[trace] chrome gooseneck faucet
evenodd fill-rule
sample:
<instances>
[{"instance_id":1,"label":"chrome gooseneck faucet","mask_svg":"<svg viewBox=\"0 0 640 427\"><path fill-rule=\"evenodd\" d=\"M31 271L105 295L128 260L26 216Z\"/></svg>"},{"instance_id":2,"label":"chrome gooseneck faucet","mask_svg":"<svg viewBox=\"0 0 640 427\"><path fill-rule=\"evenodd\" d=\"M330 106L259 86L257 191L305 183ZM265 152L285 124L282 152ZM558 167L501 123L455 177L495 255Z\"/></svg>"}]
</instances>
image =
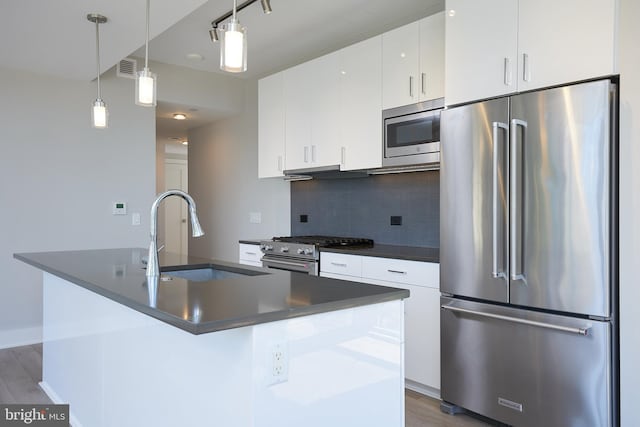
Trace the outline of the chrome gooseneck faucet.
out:
<instances>
[{"instance_id":1,"label":"chrome gooseneck faucet","mask_svg":"<svg viewBox=\"0 0 640 427\"><path fill-rule=\"evenodd\" d=\"M189 210L192 227L192 237L199 237L204 235L196 213L196 205L192 197L188 194L180 190L168 190L158 196L152 205L151 210L151 240L148 255L148 260L146 272L146 277L158 277L160 274L157 244L157 210L161 201L170 196L178 196L182 198L187 202Z\"/></svg>"}]
</instances>

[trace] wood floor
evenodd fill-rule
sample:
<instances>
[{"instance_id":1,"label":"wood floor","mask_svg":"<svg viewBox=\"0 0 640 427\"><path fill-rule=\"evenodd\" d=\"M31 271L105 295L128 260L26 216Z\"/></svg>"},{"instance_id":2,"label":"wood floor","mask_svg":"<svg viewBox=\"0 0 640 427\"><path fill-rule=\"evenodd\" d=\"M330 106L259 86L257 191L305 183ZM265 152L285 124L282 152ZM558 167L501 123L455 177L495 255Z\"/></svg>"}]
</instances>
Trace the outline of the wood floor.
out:
<instances>
[{"instance_id":1,"label":"wood floor","mask_svg":"<svg viewBox=\"0 0 640 427\"><path fill-rule=\"evenodd\" d=\"M41 390L38 384L42 378L42 345L31 345L7 349L0 349L0 403L21 403L44 404L52 403L45 393ZM476 427L491 425L477 419L463 414L452 416L444 414L439 410L439 401L430 398L415 392L407 390L405 395L406 399L405 411L406 427Z\"/></svg>"}]
</instances>

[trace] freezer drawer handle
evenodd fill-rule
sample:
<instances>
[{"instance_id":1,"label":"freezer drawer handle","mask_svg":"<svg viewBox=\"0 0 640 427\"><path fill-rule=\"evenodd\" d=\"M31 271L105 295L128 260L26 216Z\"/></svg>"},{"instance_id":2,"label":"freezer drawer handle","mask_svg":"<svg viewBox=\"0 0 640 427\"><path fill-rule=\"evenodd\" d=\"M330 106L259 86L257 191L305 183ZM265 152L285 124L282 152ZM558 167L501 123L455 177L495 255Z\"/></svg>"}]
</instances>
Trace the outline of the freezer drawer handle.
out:
<instances>
[{"instance_id":1,"label":"freezer drawer handle","mask_svg":"<svg viewBox=\"0 0 640 427\"><path fill-rule=\"evenodd\" d=\"M490 313L488 313L446 305L442 305L441 308L447 310L464 313L501 320L533 326L572 333L585 336L588 335L588 332L591 328L590 324L582 328L576 327L570 327L535 321L523 319L507 316Z\"/></svg>"},{"instance_id":2,"label":"freezer drawer handle","mask_svg":"<svg viewBox=\"0 0 640 427\"><path fill-rule=\"evenodd\" d=\"M393 270L389 269L387 270L389 273L400 274L406 275L408 273L405 271Z\"/></svg>"}]
</instances>

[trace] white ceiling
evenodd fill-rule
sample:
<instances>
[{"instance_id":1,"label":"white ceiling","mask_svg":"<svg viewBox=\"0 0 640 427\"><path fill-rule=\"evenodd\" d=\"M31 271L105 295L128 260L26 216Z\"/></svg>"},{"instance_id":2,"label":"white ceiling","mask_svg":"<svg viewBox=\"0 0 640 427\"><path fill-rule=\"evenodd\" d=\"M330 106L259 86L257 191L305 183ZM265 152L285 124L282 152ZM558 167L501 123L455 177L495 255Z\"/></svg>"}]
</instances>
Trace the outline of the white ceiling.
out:
<instances>
[{"instance_id":1,"label":"white ceiling","mask_svg":"<svg viewBox=\"0 0 640 427\"><path fill-rule=\"evenodd\" d=\"M0 67L86 80L95 78L95 25L86 20L86 14L97 13L107 16L110 21L100 26L101 68L103 72L111 68L121 59L128 56L144 56L145 0L4 0L0 11ZM236 76L240 78L258 78L300 63L444 9L444 0L271 0L273 13L265 15L258 1L238 13L240 23L248 28L248 71ZM231 10L233 0L151 0L149 56L151 60L211 72L219 72L219 44L211 43L208 32L212 21ZM187 120L181 122L166 118L177 110L189 110L189 106L160 103L157 109L158 135L186 137L186 130L209 122L218 117L215 112L197 111ZM205 58L199 62L185 58L189 53L196 53Z\"/></svg>"}]
</instances>

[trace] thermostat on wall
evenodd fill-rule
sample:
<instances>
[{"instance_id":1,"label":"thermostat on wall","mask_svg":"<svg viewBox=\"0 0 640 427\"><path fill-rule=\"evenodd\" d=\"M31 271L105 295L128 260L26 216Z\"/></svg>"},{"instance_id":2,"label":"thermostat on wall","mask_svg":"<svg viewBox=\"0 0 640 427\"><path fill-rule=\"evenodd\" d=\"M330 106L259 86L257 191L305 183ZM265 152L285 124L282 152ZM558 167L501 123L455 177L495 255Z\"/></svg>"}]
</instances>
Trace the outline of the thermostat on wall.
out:
<instances>
[{"instance_id":1,"label":"thermostat on wall","mask_svg":"<svg viewBox=\"0 0 640 427\"><path fill-rule=\"evenodd\" d=\"M127 214L126 207L126 203L124 202L114 202L113 205L113 215L125 215Z\"/></svg>"}]
</instances>

